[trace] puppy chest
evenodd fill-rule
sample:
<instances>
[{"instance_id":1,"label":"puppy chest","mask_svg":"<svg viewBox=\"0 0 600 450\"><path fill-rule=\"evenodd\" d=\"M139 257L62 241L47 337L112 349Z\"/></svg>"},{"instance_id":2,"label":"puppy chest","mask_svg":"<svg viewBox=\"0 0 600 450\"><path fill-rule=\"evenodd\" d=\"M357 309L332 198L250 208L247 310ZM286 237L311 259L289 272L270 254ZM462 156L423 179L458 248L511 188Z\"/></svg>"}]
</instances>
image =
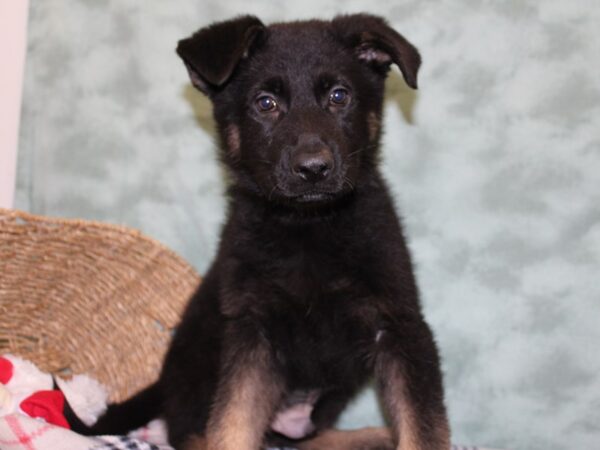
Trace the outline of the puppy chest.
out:
<instances>
[{"instance_id":1,"label":"puppy chest","mask_svg":"<svg viewBox=\"0 0 600 450\"><path fill-rule=\"evenodd\" d=\"M377 331L373 325L373 321L355 314L352 308L332 300L329 305L307 305L304 309L292 304L284 310L278 309L273 311L265 330L278 362L291 382L300 386L317 387L325 387L337 385L351 374L358 377L369 371L369 356L373 349Z\"/></svg>"}]
</instances>

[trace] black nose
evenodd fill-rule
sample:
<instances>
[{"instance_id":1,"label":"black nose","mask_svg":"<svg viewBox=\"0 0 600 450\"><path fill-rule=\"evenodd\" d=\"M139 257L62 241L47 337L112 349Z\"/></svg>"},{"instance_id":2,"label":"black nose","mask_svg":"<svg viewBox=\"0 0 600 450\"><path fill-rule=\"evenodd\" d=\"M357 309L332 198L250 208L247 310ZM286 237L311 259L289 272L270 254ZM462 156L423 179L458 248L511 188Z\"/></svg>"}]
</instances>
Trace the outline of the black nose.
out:
<instances>
[{"instance_id":1,"label":"black nose","mask_svg":"<svg viewBox=\"0 0 600 450\"><path fill-rule=\"evenodd\" d=\"M315 152L299 152L294 156L292 166L293 173L305 181L314 182L326 179L330 174L334 165L333 156L331 152L328 148L323 148Z\"/></svg>"}]
</instances>

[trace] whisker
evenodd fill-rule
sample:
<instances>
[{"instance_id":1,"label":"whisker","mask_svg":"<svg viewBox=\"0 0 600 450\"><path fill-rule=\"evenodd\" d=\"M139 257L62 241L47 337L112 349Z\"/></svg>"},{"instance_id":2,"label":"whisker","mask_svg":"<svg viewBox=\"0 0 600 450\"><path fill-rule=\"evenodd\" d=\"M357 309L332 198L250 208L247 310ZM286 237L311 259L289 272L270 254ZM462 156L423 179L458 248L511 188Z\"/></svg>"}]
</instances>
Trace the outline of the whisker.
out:
<instances>
[{"instance_id":1,"label":"whisker","mask_svg":"<svg viewBox=\"0 0 600 450\"><path fill-rule=\"evenodd\" d=\"M367 145L356 150L346 155L346 160L350 159L350 158L367 150L372 150L377 147L376 146L375 144L367 144Z\"/></svg>"},{"instance_id":2,"label":"whisker","mask_svg":"<svg viewBox=\"0 0 600 450\"><path fill-rule=\"evenodd\" d=\"M273 187L269 193L268 197L268 201L271 201L272 195L277 188L279 188L278 184L276 183Z\"/></svg>"},{"instance_id":3,"label":"whisker","mask_svg":"<svg viewBox=\"0 0 600 450\"><path fill-rule=\"evenodd\" d=\"M347 157L348 158L349 158L364 151L367 148L361 148L357 150L348 154Z\"/></svg>"},{"instance_id":4,"label":"whisker","mask_svg":"<svg viewBox=\"0 0 600 450\"><path fill-rule=\"evenodd\" d=\"M351 190L354 190L355 187L353 183L348 177L344 175L343 178L343 182L349 185L349 186Z\"/></svg>"}]
</instances>

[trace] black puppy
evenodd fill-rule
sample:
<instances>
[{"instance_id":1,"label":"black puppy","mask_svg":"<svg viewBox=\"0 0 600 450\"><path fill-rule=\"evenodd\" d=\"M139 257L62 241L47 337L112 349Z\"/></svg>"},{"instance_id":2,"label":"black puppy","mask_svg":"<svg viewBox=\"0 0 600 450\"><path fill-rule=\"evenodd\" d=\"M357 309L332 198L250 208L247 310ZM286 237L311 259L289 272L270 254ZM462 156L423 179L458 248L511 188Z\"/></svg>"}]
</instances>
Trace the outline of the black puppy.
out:
<instances>
[{"instance_id":1,"label":"black puppy","mask_svg":"<svg viewBox=\"0 0 600 450\"><path fill-rule=\"evenodd\" d=\"M304 449L353 449L448 450L449 437L438 354L433 336L422 315L409 254L389 194L377 168L384 82L391 63L398 64L408 85L416 89L420 56L415 48L377 16L361 15L338 16L331 21L305 21L264 26L256 17L246 16L204 28L178 44L177 51L185 63L194 86L211 98L222 147L222 159L232 173L228 216L217 257L189 305L173 339L159 381L125 403L112 406L90 432L124 432L159 415L166 419L170 441L177 449L256 450L267 445L286 445ZM349 399L374 374L392 429L364 429L350 433L330 429Z\"/></svg>"}]
</instances>

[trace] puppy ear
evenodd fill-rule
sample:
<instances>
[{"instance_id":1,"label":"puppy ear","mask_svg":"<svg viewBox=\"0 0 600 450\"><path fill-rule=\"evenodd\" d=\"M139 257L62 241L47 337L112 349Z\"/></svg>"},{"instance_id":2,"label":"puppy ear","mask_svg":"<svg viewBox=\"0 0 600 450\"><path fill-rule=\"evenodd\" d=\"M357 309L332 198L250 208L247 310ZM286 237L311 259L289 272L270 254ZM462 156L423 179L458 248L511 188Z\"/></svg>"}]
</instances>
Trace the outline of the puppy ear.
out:
<instances>
[{"instance_id":1,"label":"puppy ear","mask_svg":"<svg viewBox=\"0 0 600 450\"><path fill-rule=\"evenodd\" d=\"M179 41L176 51L183 60L187 68L193 85L202 92L209 94L213 88L221 86L229 79L240 60L246 56L252 44L265 27L257 17L247 15L231 20L217 23L201 29L188 38Z\"/></svg>"},{"instance_id":2,"label":"puppy ear","mask_svg":"<svg viewBox=\"0 0 600 450\"><path fill-rule=\"evenodd\" d=\"M407 84L412 88L417 89L417 73L421 63L421 58L416 48L401 35L391 28L383 18L367 14L339 15L332 20L332 25L334 32L344 44L353 49L358 58L378 70L386 73L392 63L397 64L400 69Z\"/></svg>"}]
</instances>

